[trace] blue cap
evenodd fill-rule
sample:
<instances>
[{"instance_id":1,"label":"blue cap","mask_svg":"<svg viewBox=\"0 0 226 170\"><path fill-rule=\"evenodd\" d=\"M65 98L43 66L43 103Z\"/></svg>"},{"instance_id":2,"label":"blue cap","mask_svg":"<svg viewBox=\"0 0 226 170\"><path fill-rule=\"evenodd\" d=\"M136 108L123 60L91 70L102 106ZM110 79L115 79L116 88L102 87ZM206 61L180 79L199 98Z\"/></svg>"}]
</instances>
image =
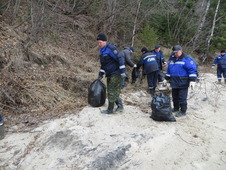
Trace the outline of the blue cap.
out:
<instances>
[{"instance_id":1,"label":"blue cap","mask_svg":"<svg viewBox=\"0 0 226 170\"><path fill-rule=\"evenodd\" d=\"M130 51L131 49L134 53L134 47L130 47Z\"/></svg>"},{"instance_id":2,"label":"blue cap","mask_svg":"<svg viewBox=\"0 0 226 170\"><path fill-rule=\"evenodd\" d=\"M156 45L155 48L156 49L160 48L160 45Z\"/></svg>"},{"instance_id":3,"label":"blue cap","mask_svg":"<svg viewBox=\"0 0 226 170\"><path fill-rule=\"evenodd\" d=\"M175 53L179 51L180 50L182 50L182 47L180 45L176 45L172 48L173 52L174 53Z\"/></svg>"}]
</instances>

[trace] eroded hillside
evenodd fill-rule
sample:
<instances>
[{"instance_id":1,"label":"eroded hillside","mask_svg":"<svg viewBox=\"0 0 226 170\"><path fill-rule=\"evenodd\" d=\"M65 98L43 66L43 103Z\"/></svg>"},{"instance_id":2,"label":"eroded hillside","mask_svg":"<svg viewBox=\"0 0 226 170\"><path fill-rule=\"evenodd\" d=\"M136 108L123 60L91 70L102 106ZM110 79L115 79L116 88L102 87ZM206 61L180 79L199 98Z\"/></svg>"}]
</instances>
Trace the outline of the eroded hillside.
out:
<instances>
[{"instance_id":1,"label":"eroded hillside","mask_svg":"<svg viewBox=\"0 0 226 170\"><path fill-rule=\"evenodd\" d=\"M94 44L94 48L87 48L83 51L82 47L91 42L89 40L79 39L80 37L77 33L69 32L64 34L60 34L57 41L47 37L37 41L28 41L29 35L19 29L15 29L14 27L7 24L2 21L0 25L0 69L1 73L0 86L1 95L0 98L1 112L3 113L7 127L16 124L34 125L43 120L56 117L61 115L60 111L65 110L69 110L73 108L79 109L87 103L86 99L88 87L91 82L97 74L99 67L99 63L95 41L90 45Z\"/></svg>"}]
</instances>

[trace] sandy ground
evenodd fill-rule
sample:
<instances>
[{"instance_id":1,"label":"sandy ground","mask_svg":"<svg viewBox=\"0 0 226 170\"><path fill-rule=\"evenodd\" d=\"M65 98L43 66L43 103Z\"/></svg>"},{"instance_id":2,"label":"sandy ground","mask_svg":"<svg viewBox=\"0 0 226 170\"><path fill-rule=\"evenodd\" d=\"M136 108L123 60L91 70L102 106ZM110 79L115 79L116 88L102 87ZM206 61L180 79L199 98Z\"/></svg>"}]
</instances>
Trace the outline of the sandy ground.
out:
<instances>
[{"instance_id":1,"label":"sandy ground","mask_svg":"<svg viewBox=\"0 0 226 170\"><path fill-rule=\"evenodd\" d=\"M202 80L197 85L195 90L189 91L187 116L178 118L176 122L158 122L150 119L151 109L148 103L151 99L150 95L143 91L137 91L129 94L123 91L122 97L125 107L124 112L110 115L106 115L100 114L100 109L106 109L106 105L100 108L85 107L81 112L70 115L64 118L45 122L39 127L31 131L22 133L14 133L6 134L6 137L0 141L0 169L12 170L16 169L21 170L60 169L67 170L76 169L98 169L103 170L110 169L165 170L225 170L226 166L226 85L222 85L216 84L216 76L211 74L201 75Z\"/></svg>"}]
</instances>

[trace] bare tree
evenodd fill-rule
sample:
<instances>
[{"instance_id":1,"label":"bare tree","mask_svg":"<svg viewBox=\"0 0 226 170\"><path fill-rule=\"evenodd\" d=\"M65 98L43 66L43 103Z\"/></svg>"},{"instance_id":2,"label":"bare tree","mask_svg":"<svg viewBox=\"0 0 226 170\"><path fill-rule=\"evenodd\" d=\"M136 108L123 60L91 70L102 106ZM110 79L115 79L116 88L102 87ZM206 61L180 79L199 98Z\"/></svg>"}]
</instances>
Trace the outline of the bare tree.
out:
<instances>
[{"instance_id":1,"label":"bare tree","mask_svg":"<svg viewBox=\"0 0 226 170\"><path fill-rule=\"evenodd\" d=\"M15 2L13 14L12 19L12 21L16 18L20 4L20 1L22 0L16 0Z\"/></svg>"},{"instance_id":2,"label":"bare tree","mask_svg":"<svg viewBox=\"0 0 226 170\"><path fill-rule=\"evenodd\" d=\"M218 0L217 6L215 10L213 21L213 22L210 35L207 40L207 49L208 51L210 47L210 43L212 39L214 32L216 22L216 18L218 13L220 2L220 0Z\"/></svg>"},{"instance_id":3,"label":"bare tree","mask_svg":"<svg viewBox=\"0 0 226 170\"><path fill-rule=\"evenodd\" d=\"M135 45L134 44L135 32L136 32L137 20L140 8L141 4L141 0L138 0L137 3L137 7L136 14L134 22L134 26L133 30L132 39L131 46Z\"/></svg>"},{"instance_id":4,"label":"bare tree","mask_svg":"<svg viewBox=\"0 0 226 170\"><path fill-rule=\"evenodd\" d=\"M207 5L206 3L205 11L201 19L197 32L195 36L194 37L193 45L193 49L194 51L197 47L197 42L200 35L204 26L206 19L206 17L210 7L210 0L208 0ZM201 6L204 6L204 1L203 1Z\"/></svg>"},{"instance_id":5,"label":"bare tree","mask_svg":"<svg viewBox=\"0 0 226 170\"><path fill-rule=\"evenodd\" d=\"M37 33L41 32L42 29L43 31L44 26L45 10L45 0L31 0L30 9L31 25L31 33L34 37L35 35L36 37Z\"/></svg>"},{"instance_id":6,"label":"bare tree","mask_svg":"<svg viewBox=\"0 0 226 170\"><path fill-rule=\"evenodd\" d=\"M117 0L108 0L106 1L107 11L107 18L106 22L107 21L105 25L104 26L104 30L109 30L106 32L111 32L112 30L113 25L115 20L115 16L117 11L116 10Z\"/></svg>"},{"instance_id":7,"label":"bare tree","mask_svg":"<svg viewBox=\"0 0 226 170\"><path fill-rule=\"evenodd\" d=\"M5 10L3 12L3 16L9 16L10 20L10 22L8 23L13 24L13 22L17 16L19 7L21 2L21 0L8 0L3 6L2 8L5 7Z\"/></svg>"}]
</instances>

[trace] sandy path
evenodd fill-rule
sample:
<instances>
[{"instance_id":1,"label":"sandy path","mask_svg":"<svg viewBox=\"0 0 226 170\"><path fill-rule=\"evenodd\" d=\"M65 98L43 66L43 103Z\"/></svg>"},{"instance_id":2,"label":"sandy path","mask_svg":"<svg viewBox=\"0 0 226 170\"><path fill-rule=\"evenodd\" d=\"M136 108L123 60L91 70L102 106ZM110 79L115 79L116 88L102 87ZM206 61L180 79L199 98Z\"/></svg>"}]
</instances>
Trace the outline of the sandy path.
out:
<instances>
[{"instance_id":1,"label":"sandy path","mask_svg":"<svg viewBox=\"0 0 226 170\"><path fill-rule=\"evenodd\" d=\"M149 118L151 110L147 103L151 101L151 96L144 91L139 91L129 94L123 93L122 97L125 104L125 111L121 113L110 115L104 115L99 113L99 109L104 109L106 106L99 108L86 107L80 112L62 119L46 122L41 126L28 133L17 133L6 135L5 139L0 141L0 169L17 169L19 170L40 169L117 169L161 170L172 169L179 170L184 169L195 170L199 169L212 170L226 170L226 164L226 85L219 85L214 82L215 76L211 74L205 74L202 81L197 84L195 91L190 91L188 100L189 104L187 116L178 118L176 122L157 122Z\"/></svg>"}]
</instances>

